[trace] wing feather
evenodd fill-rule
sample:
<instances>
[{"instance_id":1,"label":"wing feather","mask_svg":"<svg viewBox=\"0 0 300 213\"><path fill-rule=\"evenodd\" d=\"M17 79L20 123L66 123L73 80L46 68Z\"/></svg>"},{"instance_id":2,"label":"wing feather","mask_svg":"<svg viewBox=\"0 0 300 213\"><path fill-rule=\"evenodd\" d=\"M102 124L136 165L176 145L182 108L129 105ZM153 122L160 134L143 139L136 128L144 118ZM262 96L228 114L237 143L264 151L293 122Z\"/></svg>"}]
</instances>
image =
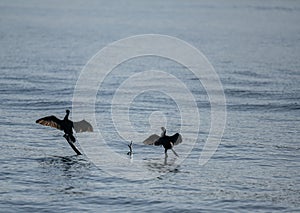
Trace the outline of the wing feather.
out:
<instances>
[{"instance_id":1,"label":"wing feather","mask_svg":"<svg viewBox=\"0 0 300 213\"><path fill-rule=\"evenodd\" d=\"M143 142L144 144L149 145L153 145L155 142L156 141L161 137L155 134L154 134L150 136L145 140Z\"/></svg>"},{"instance_id":2,"label":"wing feather","mask_svg":"<svg viewBox=\"0 0 300 213\"><path fill-rule=\"evenodd\" d=\"M179 138L177 138L175 143L173 144L176 145L177 145L181 143L182 141L182 137L180 133L178 137Z\"/></svg>"},{"instance_id":3,"label":"wing feather","mask_svg":"<svg viewBox=\"0 0 300 213\"><path fill-rule=\"evenodd\" d=\"M52 115L53 116L49 116L36 120L36 123L38 123L45 126L49 126L60 130L64 130L62 128L62 120L61 120L56 117Z\"/></svg>"},{"instance_id":4,"label":"wing feather","mask_svg":"<svg viewBox=\"0 0 300 213\"><path fill-rule=\"evenodd\" d=\"M73 126L76 132L93 132L93 128L91 124L88 122L84 120L82 120L78 122L73 122Z\"/></svg>"}]
</instances>

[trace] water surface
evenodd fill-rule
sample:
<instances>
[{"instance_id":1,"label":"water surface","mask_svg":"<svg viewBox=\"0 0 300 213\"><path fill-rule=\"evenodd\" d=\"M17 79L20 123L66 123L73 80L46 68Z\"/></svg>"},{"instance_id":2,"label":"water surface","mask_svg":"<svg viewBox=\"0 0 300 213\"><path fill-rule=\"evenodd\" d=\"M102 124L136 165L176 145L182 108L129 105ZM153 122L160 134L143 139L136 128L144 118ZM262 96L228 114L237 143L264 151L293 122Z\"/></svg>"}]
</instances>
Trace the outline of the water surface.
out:
<instances>
[{"instance_id":1,"label":"water surface","mask_svg":"<svg viewBox=\"0 0 300 213\"><path fill-rule=\"evenodd\" d=\"M0 111L1 142L0 159L0 206L2 212L26 212L33 211L44 212L153 211L168 212L172 211L235 212L247 211L276 212L299 211L300 189L299 135L300 65L300 29L299 25L300 5L298 1L253 1L249 2L231 1L172 1L156 2L140 1L135 3L94 1L88 4L80 2L50 2L30 1L25 3L19 2L1 1L0 6L0 73ZM129 76L140 71L154 69L172 72L186 83L195 96L201 117L201 131L181 132L187 138L196 132L199 136L197 142L192 151L181 164L170 152L167 165L164 161L163 149L159 147L144 147L140 141L134 141L136 153L133 160L140 159L144 161L143 169L167 174L148 180L132 181L108 174L105 167L99 168L86 156L76 156L62 137L62 132L35 124L35 119L53 114L63 118L65 109L71 109L74 89L81 70L90 58L107 44L125 37L146 33L154 33L170 35L184 40L202 51L215 68L223 85L227 103L227 118L225 132L218 150L205 166L198 165L199 155L208 136L210 125L210 105L206 92L193 74L181 75L186 68L167 60L147 57L127 62L118 67L107 79L102 90L98 94L95 108L97 123L106 141L110 141L110 147L128 160L127 151L127 141L122 141L115 129L110 114L111 102L115 89ZM130 109L132 125L140 132L149 129L148 116L154 111L159 111L166 116L170 135L180 130L178 114L179 110L171 98L157 91L156 93L141 93L135 100ZM91 139L94 133L77 134L79 142ZM184 141L175 151L183 154Z\"/></svg>"}]
</instances>

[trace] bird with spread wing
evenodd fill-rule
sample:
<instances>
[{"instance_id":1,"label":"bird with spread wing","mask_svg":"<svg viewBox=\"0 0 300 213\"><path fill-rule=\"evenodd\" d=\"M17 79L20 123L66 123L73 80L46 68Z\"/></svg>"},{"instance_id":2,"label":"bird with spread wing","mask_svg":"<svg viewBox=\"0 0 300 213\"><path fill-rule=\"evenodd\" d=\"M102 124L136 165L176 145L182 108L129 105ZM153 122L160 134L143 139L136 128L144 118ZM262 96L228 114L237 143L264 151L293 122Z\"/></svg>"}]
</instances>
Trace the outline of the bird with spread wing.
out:
<instances>
[{"instance_id":1,"label":"bird with spread wing","mask_svg":"<svg viewBox=\"0 0 300 213\"><path fill-rule=\"evenodd\" d=\"M174 154L178 157L178 155L173 148L175 144L176 145L177 145L182 142L182 138L181 134L177 133L171 136L167 136L166 133L166 129L163 127L161 127L162 131L161 136L154 134L148 137L143 143L147 145L151 145L160 146L162 145L165 149L165 155L167 158L167 150L170 149L172 150Z\"/></svg>"},{"instance_id":2,"label":"bird with spread wing","mask_svg":"<svg viewBox=\"0 0 300 213\"><path fill-rule=\"evenodd\" d=\"M73 134L73 129L77 132L93 132L93 128L91 124L84 120L82 120L78 122L74 122L68 119L70 112L69 110L66 110L66 114L63 120L58 119L55 115L44 117L37 120L35 122L45 126L48 126L64 131L64 137L65 137L67 141L71 141L75 144L76 140Z\"/></svg>"}]
</instances>

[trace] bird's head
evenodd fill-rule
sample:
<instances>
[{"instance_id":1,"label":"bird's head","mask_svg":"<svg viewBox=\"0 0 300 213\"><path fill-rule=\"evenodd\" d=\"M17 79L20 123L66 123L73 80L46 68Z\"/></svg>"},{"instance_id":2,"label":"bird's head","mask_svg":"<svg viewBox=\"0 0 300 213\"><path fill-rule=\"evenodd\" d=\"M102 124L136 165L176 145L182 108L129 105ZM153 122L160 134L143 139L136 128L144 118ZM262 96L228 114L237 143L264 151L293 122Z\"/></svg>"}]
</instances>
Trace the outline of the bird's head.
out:
<instances>
[{"instance_id":1,"label":"bird's head","mask_svg":"<svg viewBox=\"0 0 300 213\"><path fill-rule=\"evenodd\" d=\"M166 131L165 127L161 127L162 133L161 132L161 137L165 136L166 135Z\"/></svg>"},{"instance_id":2,"label":"bird's head","mask_svg":"<svg viewBox=\"0 0 300 213\"><path fill-rule=\"evenodd\" d=\"M66 110L66 113L69 114L70 112L70 110Z\"/></svg>"}]
</instances>

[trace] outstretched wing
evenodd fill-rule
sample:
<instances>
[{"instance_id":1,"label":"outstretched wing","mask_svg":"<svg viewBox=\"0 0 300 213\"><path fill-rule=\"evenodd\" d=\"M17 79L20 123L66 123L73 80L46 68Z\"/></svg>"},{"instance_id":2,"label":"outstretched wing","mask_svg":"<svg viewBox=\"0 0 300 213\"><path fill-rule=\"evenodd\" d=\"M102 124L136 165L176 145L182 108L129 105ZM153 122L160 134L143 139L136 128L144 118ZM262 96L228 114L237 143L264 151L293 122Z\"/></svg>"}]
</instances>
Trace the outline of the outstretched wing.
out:
<instances>
[{"instance_id":1,"label":"outstretched wing","mask_svg":"<svg viewBox=\"0 0 300 213\"><path fill-rule=\"evenodd\" d=\"M181 134L178 134L178 137L176 136L177 138L174 144L175 145L177 145L181 143L182 142L182 138ZM175 136L177 134L173 135Z\"/></svg>"},{"instance_id":2,"label":"outstretched wing","mask_svg":"<svg viewBox=\"0 0 300 213\"><path fill-rule=\"evenodd\" d=\"M145 140L143 142L144 144L149 145L153 145L155 142L156 141L161 137L155 134L154 134L150 136Z\"/></svg>"},{"instance_id":3,"label":"outstretched wing","mask_svg":"<svg viewBox=\"0 0 300 213\"><path fill-rule=\"evenodd\" d=\"M73 122L73 126L76 132L93 132L93 128L91 124L88 122L84 120L82 120L78 122Z\"/></svg>"},{"instance_id":4,"label":"outstretched wing","mask_svg":"<svg viewBox=\"0 0 300 213\"><path fill-rule=\"evenodd\" d=\"M61 124L62 124L62 120L61 120L56 117L52 115L53 116L49 116L36 120L36 123L38 123L45 126L48 126L59 129L59 130L63 130Z\"/></svg>"}]
</instances>

